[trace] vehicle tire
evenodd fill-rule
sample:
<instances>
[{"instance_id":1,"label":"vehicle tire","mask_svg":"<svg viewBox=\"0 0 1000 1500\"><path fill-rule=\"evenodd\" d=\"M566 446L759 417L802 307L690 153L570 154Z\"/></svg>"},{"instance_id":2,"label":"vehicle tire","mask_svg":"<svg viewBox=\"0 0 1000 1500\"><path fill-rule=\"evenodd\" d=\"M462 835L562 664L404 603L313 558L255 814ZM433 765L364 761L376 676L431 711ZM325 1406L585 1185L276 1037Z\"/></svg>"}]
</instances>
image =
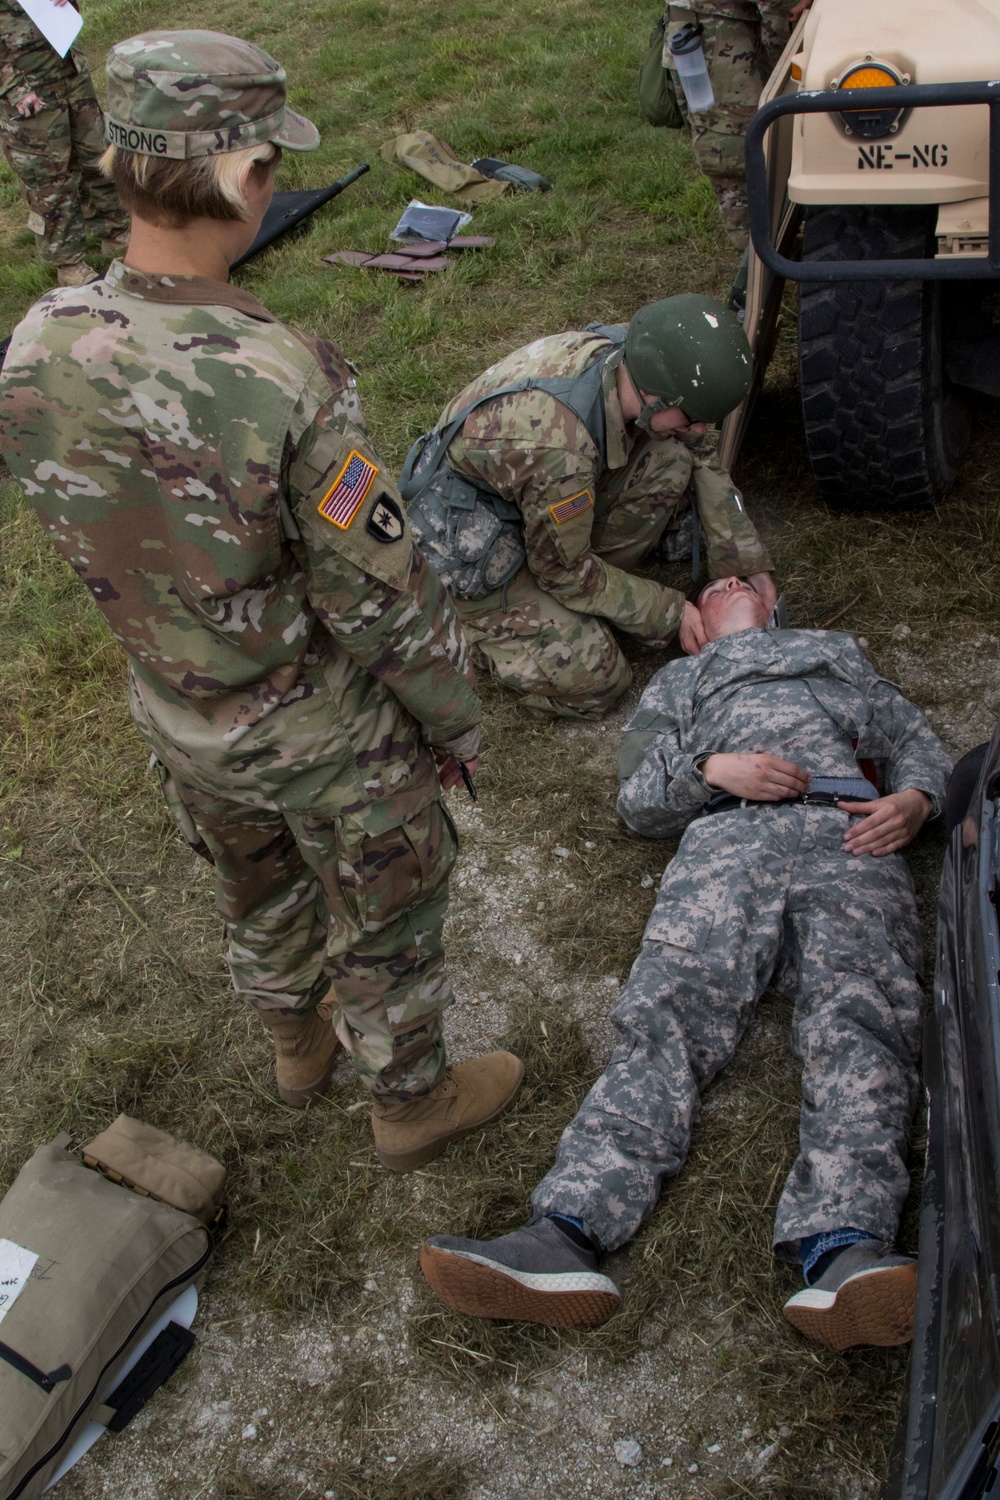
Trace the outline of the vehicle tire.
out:
<instances>
[{"instance_id":1,"label":"vehicle tire","mask_svg":"<svg viewBox=\"0 0 1000 1500\"><path fill-rule=\"evenodd\" d=\"M803 420L812 470L829 502L850 508L895 511L933 506L943 498L953 481L970 432L967 408L944 377L941 328L942 284L931 281L800 283L799 363ZM847 206L806 208L802 259L811 261L923 257L933 246L936 206Z\"/></svg>"}]
</instances>

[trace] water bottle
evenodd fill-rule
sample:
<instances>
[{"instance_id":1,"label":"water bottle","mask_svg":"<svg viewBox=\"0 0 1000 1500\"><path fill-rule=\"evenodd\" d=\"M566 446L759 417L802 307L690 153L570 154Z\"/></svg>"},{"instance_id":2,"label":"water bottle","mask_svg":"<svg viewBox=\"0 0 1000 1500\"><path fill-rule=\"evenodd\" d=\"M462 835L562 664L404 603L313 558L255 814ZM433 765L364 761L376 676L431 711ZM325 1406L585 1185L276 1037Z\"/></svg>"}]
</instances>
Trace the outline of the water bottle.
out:
<instances>
[{"instance_id":1,"label":"water bottle","mask_svg":"<svg viewBox=\"0 0 1000 1500\"><path fill-rule=\"evenodd\" d=\"M669 43L673 64L679 75L688 108L692 113L707 111L716 103L702 45L703 28L698 22L689 22L671 35Z\"/></svg>"}]
</instances>

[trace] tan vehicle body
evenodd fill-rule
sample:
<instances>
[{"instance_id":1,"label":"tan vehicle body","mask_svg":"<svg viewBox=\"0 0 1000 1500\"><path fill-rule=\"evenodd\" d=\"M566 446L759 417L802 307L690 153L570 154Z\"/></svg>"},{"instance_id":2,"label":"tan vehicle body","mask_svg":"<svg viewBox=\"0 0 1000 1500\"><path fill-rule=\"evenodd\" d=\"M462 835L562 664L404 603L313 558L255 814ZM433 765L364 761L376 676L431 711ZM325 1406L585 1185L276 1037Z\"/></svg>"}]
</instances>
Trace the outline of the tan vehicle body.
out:
<instances>
[{"instance_id":1,"label":"tan vehicle body","mask_svg":"<svg viewBox=\"0 0 1000 1500\"><path fill-rule=\"evenodd\" d=\"M897 130L883 140L867 142L848 134L841 119L825 115L797 116L788 186L790 200L800 203L953 203L984 198L988 193L988 111L986 106L919 108L904 116ZM836 89L849 70L864 62L888 64L905 84L968 82L1000 74L1000 0L951 0L947 6L922 0L819 0L807 14L796 63L801 71L800 90Z\"/></svg>"},{"instance_id":2,"label":"tan vehicle body","mask_svg":"<svg viewBox=\"0 0 1000 1500\"><path fill-rule=\"evenodd\" d=\"M785 115L772 125L765 140L771 232L777 251L792 259L804 216L828 210L899 213L908 205L923 206L928 236L925 247L896 254L970 259L986 255L988 234L989 110L985 105L952 105L909 109L878 139L864 138L840 112ZM760 99L761 104L784 94L836 90L859 68L888 68L902 84L945 84L1000 79L1000 0L866 0L815 0L796 27ZM719 456L728 467L735 461L775 343L784 282L761 263L751 245L744 327L755 354L755 381L747 400L723 425ZM928 434L940 423L929 412L928 402L954 414L963 383L994 395L993 385L956 377L944 354L941 329L949 330L955 292L927 289L922 333L912 324L910 334L927 340L924 376L923 418ZM962 447L961 420L949 415L951 451L931 454L921 504L935 503L947 488ZM843 259L893 254L873 241L870 249L845 248ZM907 501L890 493L883 500L888 509L908 509ZM815 259L807 232L802 258ZM819 257L828 260L837 253L826 244ZM800 355L809 353L800 325ZM811 395L803 383L804 416ZM884 87L888 107L895 90Z\"/></svg>"}]
</instances>

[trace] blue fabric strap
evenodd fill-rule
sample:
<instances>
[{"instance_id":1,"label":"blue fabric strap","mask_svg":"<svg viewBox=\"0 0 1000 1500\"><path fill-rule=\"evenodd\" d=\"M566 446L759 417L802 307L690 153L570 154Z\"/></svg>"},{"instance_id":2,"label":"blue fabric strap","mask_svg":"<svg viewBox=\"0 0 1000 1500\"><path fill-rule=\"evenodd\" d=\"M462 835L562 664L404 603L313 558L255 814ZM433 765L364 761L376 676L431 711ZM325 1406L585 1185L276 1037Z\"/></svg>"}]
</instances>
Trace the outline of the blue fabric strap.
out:
<instances>
[{"instance_id":1,"label":"blue fabric strap","mask_svg":"<svg viewBox=\"0 0 1000 1500\"><path fill-rule=\"evenodd\" d=\"M800 1259L807 1286L811 1286L827 1267L825 1263L821 1268L818 1263L832 1251L836 1251L861 1241L873 1239L870 1234L853 1227L846 1227L841 1229L816 1234L802 1239L800 1247Z\"/></svg>"}]
</instances>

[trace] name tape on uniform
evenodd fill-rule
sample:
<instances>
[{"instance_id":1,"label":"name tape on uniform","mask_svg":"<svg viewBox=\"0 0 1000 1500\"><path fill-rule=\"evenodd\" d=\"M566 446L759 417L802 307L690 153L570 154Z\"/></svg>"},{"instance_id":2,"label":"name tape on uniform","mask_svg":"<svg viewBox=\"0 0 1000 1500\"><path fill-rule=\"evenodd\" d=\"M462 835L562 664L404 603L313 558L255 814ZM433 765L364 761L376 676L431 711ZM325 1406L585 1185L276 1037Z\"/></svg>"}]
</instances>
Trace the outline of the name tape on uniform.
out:
<instances>
[{"instance_id":1,"label":"name tape on uniform","mask_svg":"<svg viewBox=\"0 0 1000 1500\"><path fill-rule=\"evenodd\" d=\"M368 493L379 471L378 467L354 449L350 454L339 474L319 504L317 512L339 529L347 529Z\"/></svg>"},{"instance_id":2,"label":"name tape on uniform","mask_svg":"<svg viewBox=\"0 0 1000 1500\"><path fill-rule=\"evenodd\" d=\"M588 489L548 507L556 525L560 525L576 517L594 505L594 499L592 493Z\"/></svg>"}]
</instances>

